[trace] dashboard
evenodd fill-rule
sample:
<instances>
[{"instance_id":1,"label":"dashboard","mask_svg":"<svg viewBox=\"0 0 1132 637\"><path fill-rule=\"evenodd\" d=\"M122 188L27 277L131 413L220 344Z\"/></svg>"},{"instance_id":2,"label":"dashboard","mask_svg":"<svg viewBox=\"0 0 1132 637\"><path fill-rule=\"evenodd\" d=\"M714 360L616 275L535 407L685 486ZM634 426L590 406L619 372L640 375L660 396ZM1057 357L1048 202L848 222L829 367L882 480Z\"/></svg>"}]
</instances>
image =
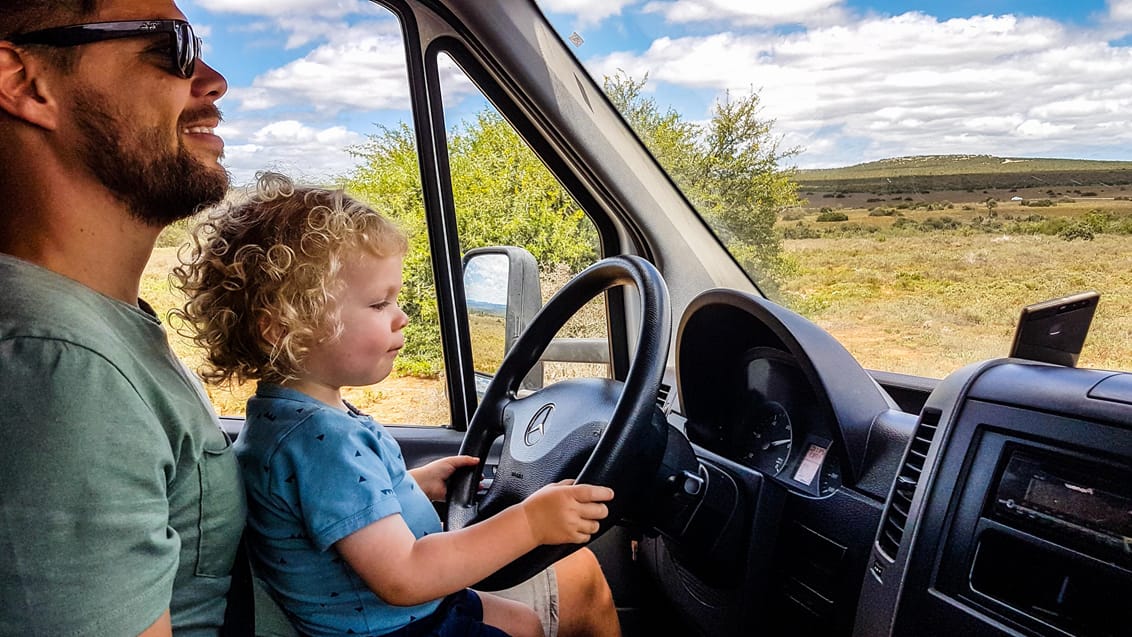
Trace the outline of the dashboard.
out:
<instances>
[{"instance_id":1,"label":"dashboard","mask_svg":"<svg viewBox=\"0 0 1132 637\"><path fill-rule=\"evenodd\" d=\"M746 635L785 629L800 635L1125 635L1132 623L1132 456L1132 374L1081 369L1014 359L997 359L959 369L933 389L918 413L908 413L824 330L764 298L716 289L696 298L680 320L676 356L678 399L668 418L692 443L708 488L693 515L678 526L657 525L658 535L642 541L642 555L663 593L703 635Z\"/></svg>"}]
</instances>

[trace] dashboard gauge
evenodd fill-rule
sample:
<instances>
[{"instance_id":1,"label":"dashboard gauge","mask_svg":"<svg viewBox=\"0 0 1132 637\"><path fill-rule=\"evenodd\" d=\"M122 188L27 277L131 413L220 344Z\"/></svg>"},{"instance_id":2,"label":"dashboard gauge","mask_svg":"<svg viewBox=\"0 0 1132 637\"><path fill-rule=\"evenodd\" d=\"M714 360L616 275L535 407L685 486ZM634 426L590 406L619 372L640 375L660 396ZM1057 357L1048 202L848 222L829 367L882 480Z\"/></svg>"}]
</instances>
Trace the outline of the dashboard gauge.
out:
<instances>
[{"instance_id":1,"label":"dashboard gauge","mask_svg":"<svg viewBox=\"0 0 1132 637\"><path fill-rule=\"evenodd\" d=\"M820 475L819 492L819 496L824 497L834 494L840 489L842 483L840 463L836 454L831 453L827 456Z\"/></svg>"},{"instance_id":2,"label":"dashboard gauge","mask_svg":"<svg viewBox=\"0 0 1132 637\"><path fill-rule=\"evenodd\" d=\"M747 465L771 475L776 475L784 469L790 456L793 438L792 427L789 415L784 407L778 402L768 401L754 409L746 426L749 433L746 448L745 460Z\"/></svg>"}]
</instances>

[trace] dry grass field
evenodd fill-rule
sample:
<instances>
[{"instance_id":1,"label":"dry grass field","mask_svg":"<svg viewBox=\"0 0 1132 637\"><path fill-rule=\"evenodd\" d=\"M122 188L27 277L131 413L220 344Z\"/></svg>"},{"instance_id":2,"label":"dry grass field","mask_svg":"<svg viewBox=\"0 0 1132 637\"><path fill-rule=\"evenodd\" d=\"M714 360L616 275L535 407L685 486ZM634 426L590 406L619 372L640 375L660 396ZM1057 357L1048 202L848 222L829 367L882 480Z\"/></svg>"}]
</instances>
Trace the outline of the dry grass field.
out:
<instances>
[{"instance_id":1,"label":"dry grass field","mask_svg":"<svg viewBox=\"0 0 1132 637\"><path fill-rule=\"evenodd\" d=\"M1097 209L1116 216L1132 216L1131 188L1090 187L1088 198L1057 191L1056 206L1034 208L1010 199L1022 196L1023 201L1050 198L1047 188L980 192L956 191L894 197L877 202L877 196L857 192L837 197L812 197L801 217L779 223L786 227L800 222L815 227L856 224L876 231L808 239L785 240L784 247L795 269L783 284L785 301L831 332L867 367L939 378L967 363L1006 355L1021 306L1083 290L1097 290L1102 297L1080 360L1080 366L1132 370L1132 235L1098 234L1091 240L1067 240L1057 236L975 231L963 225L990 214L984 200L995 198L995 218L1007 221L1032 215L1081 218ZM900 218L915 221L949 216L961 224L957 229L932 232L899 232L893 228ZM870 208L908 202L950 202L953 208L901 210L899 216L869 216ZM848 216L846 222L816 223L821 208L831 208Z\"/></svg>"},{"instance_id":2,"label":"dry grass field","mask_svg":"<svg viewBox=\"0 0 1132 637\"><path fill-rule=\"evenodd\" d=\"M865 367L939 378L967 363L1006 355L1021 306L1083 290L1101 291L1101 300L1079 365L1115 369L1132 369L1132 252L1129 237L1103 235L1091 241L1067 241L1049 236L967 235L956 234L884 238L813 239L786 241L785 248L798 264L798 274L783 287L808 311L807 315L838 338Z\"/></svg>"}]
</instances>

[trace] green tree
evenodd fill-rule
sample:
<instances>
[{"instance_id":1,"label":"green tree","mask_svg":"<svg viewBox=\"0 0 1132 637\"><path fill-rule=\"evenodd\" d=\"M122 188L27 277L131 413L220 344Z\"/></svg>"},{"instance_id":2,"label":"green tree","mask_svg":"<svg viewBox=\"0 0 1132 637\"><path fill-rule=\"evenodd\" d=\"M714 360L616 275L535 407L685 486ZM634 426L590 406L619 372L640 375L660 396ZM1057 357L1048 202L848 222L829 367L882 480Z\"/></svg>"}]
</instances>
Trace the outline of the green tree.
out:
<instances>
[{"instance_id":1,"label":"green tree","mask_svg":"<svg viewBox=\"0 0 1132 637\"><path fill-rule=\"evenodd\" d=\"M710 120L702 125L686 121L683 116L672 109L663 110L643 92L648 77L638 80L621 73L605 77L604 90L644 143L750 275L761 284L773 284L773 276L781 267L781 241L772 228L781 209L800 204L794 170L780 168L782 161L798 153L798 149L781 149L779 139L773 133L773 120L760 119L760 99L756 91L745 97L733 98L729 93L712 107Z\"/></svg>"},{"instance_id":2,"label":"green tree","mask_svg":"<svg viewBox=\"0 0 1132 637\"><path fill-rule=\"evenodd\" d=\"M542 162L527 146L511 126L494 110L485 110L458 127L449 137L449 151L458 228L463 250L489 245L511 245L524 247L534 256L543 271L551 271L563 264L575 272L596 260L596 235L588 218Z\"/></svg>"}]
</instances>

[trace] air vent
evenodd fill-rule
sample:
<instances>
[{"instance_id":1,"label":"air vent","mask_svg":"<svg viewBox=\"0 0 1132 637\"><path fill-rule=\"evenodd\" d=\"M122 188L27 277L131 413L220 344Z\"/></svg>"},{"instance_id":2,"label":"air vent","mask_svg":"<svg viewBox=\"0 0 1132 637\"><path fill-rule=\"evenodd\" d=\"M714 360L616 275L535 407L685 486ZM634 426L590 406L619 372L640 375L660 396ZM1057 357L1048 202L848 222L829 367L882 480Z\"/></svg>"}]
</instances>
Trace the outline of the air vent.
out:
<instances>
[{"instance_id":1,"label":"air vent","mask_svg":"<svg viewBox=\"0 0 1132 637\"><path fill-rule=\"evenodd\" d=\"M667 407L671 391L671 387L669 385L662 382L659 387L657 397L657 405L663 410Z\"/></svg>"},{"instance_id":2,"label":"air vent","mask_svg":"<svg viewBox=\"0 0 1132 637\"><path fill-rule=\"evenodd\" d=\"M905 455L904 461L897 476L890 502L883 521L877 542L882 552L893 560L897 556L906 525L913 497L924 467L929 449L938 427L940 412L936 410L924 410Z\"/></svg>"}]
</instances>

